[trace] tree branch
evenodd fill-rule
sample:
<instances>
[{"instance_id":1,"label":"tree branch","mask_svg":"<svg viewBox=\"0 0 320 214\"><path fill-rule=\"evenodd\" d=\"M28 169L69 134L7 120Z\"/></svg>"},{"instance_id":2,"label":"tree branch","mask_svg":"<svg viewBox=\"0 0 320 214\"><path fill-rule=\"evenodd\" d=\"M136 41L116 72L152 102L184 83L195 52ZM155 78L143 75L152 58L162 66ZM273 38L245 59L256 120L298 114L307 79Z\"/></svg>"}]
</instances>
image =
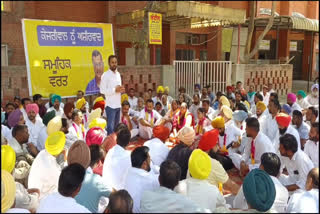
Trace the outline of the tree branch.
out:
<instances>
[{"instance_id":1,"label":"tree branch","mask_svg":"<svg viewBox=\"0 0 320 214\"><path fill-rule=\"evenodd\" d=\"M245 55L244 60L246 62L248 61L258 52L260 43L261 41L269 31L271 28L273 24L274 18L274 14L276 6L276 1L272 1L271 17L270 17L267 25L263 32L259 37L255 44L255 45L254 49L249 53L251 54Z\"/></svg>"}]
</instances>

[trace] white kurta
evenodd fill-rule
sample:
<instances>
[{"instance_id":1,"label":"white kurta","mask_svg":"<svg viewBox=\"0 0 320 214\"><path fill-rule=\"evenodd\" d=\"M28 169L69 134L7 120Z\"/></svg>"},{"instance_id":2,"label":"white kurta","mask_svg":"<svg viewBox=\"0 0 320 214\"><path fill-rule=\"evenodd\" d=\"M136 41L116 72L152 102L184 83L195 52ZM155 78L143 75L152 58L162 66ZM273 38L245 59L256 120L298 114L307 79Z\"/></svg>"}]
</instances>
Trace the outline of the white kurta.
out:
<instances>
[{"instance_id":1,"label":"white kurta","mask_svg":"<svg viewBox=\"0 0 320 214\"><path fill-rule=\"evenodd\" d=\"M305 100L307 99L303 98L299 100L297 98L297 103L301 108L305 110L306 109L308 109L309 105L309 103Z\"/></svg>"},{"instance_id":2,"label":"white kurta","mask_svg":"<svg viewBox=\"0 0 320 214\"><path fill-rule=\"evenodd\" d=\"M317 142L313 142L315 141L308 140L305 145L304 147L304 151L311 160L313 162L314 166L315 167L319 167L319 141Z\"/></svg>"},{"instance_id":3,"label":"white kurta","mask_svg":"<svg viewBox=\"0 0 320 214\"><path fill-rule=\"evenodd\" d=\"M152 161L154 165L160 166L162 162L166 160L167 157L169 152L169 148L158 138L154 138L150 140L149 140L144 143L144 146L147 146L149 149L149 154Z\"/></svg>"},{"instance_id":4,"label":"white kurta","mask_svg":"<svg viewBox=\"0 0 320 214\"><path fill-rule=\"evenodd\" d=\"M28 188L38 188L40 191L40 200L46 196L54 192L57 192L58 186L59 177L61 172L61 168L58 164L55 157L50 154L45 150L42 150L35 158L31 167L28 179Z\"/></svg>"},{"instance_id":5,"label":"white kurta","mask_svg":"<svg viewBox=\"0 0 320 214\"><path fill-rule=\"evenodd\" d=\"M128 191L133 200L133 213L140 213L140 202L143 191L149 190L151 191L159 187L158 175L153 174L155 173L147 172L146 170L133 167L132 167L130 168L129 168L124 187L124 189Z\"/></svg>"},{"instance_id":6,"label":"white kurta","mask_svg":"<svg viewBox=\"0 0 320 214\"><path fill-rule=\"evenodd\" d=\"M130 108L135 109L137 106L138 98L134 96L132 99L129 95L128 99L129 105L130 103Z\"/></svg>"},{"instance_id":7,"label":"white kurta","mask_svg":"<svg viewBox=\"0 0 320 214\"><path fill-rule=\"evenodd\" d=\"M186 179L179 182L179 184L175 187L174 191L178 193L182 194L191 199L194 203L199 205L200 206L205 209L209 209L213 212L216 208L217 207L227 207L226 202L224 198L219 191L219 190L216 186L211 184L206 180L201 180L190 177Z\"/></svg>"},{"instance_id":8,"label":"white kurta","mask_svg":"<svg viewBox=\"0 0 320 214\"><path fill-rule=\"evenodd\" d=\"M310 106L319 107L319 96L315 97L310 94L305 98L309 105Z\"/></svg>"},{"instance_id":9,"label":"white kurta","mask_svg":"<svg viewBox=\"0 0 320 214\"><path fill-rule=\"evenodd\" d=\"M269 138L271 142L274 142L277 135L278 129L278 125L276 120L275 117L273 119L271 114L270 114L266 121L265 128L266 126L266 133L265 133L268 138Z\"/></svg>"},{"instance_id":10,"label":"white kurta","mask_svg":"<svg viewBox=\"0 0 320 214\"><path fill-rule=\"evenodd\" d=\"M45 143L48 136L47 132L47 128L48 127L44 126L40 129L37 141L37 147L38 151L43 151L41 150L45 149Z\"/></svg>"},{"instance_id":11,"label":"white kurta","mask_svg":"<svg viewBox=\"0 0 320 214\"><path fill-rule=\"evenodd\" d=\"M224 139L226 139L226 147L230 144L235 141L238 141L238 139L241 135L241 130L237 127L235 125L233 121L234 120L230 120L226 123L225 124L225 134L224 136L220 136L219 134L219 144L220 148L223 148L224 144ZM237 149L233 149L231 146L228 150L229 154L233 153L238 150Z\"/></svg>"},{"instance_id":12,"label":"white kurta","mask_svg":"<svg viewBox=\"0 0 320 214\"><path fill-rule=\"evenodd\" d=\"M263 101L266 106L268 106L270 95L269 91L268 93L267 91L266 95L263 95L262 91L261 94L263 97Z\"/></svg>"},{"instance_id":13,"label":"white kurta","mask_svg":"<svg viewBox=\"0 0 320 214\"><path fill-rule=\"evenodd\" d=\"M288 190L284 187L276 177L272 176L270 176L275 186L276 192L275 200L271 208L270 209L271 212L282 213L286 212L286 209L289 196ZM241 186L238 193L234 199L233 204L233 208L242 209L248 209L247 201L246 200L243 191L243 187Z\"/></svg>"},{"instance_id":14,"label":"white kurta","mask_svg":"<svg viewBox=\"0 0 320 214\"><path fill-rule=\"evenodd\" d=\"M287 170L289 175L287 175L281 174L279 178L280 182L285 186L295 184L301 189L305 189L306 179L307 181L307 176L309 172L314 166L312 162L308 156L307 157L306 153L301 150L298 150L293 156L291 160L290 159L286 157L282 157L281 161L283 163Z\"/></svg>"},{"instance_id":15,"label":"white kurta","mask_svg":"<svg viewBox=\"0 0 320 214\"><path fill-rule=\"evenodd\" d=\"M71 197L66 197L57 192L49 195L41 201L37 210L37 213L91 213L87 208L77 203L75 199Z\"/></svg>"},{"instance_id":16,"label":"white kurta","mask_svg":"<svg viewBox=\"0 0 320 214\"><path fill-rule=\"evenodd\" d=\"M55 113L55 116L60 116L61 118L64 114L63 107L62 109L61 104L58 111L53 107L53 106L49 108L48 107L47 113L53 111L54 109Z\"/></svg>"},{"instance_id":17,"label":"white kurta","mask_svg":"<svg viewBox=\"0 0 320 214\"><path fill-rule=\"evenodd\" d=\"M192 104L189 109L189 112L193 114L195 122L196 124L198 121L198 116L197 112L198 110L202 105L202 104L200 101L198 105Z\"/></svg>"},{"instance_id":18,"label":"white kurta","mask_svg":"<svg viewBox=\"0 0 320 214\"><path fill-rule=\"evenodd\" d=\"M46 109L49 109L50 107L50 106L48 101L45 105ZM64 109L62 108L64 108L64 103L62 102L60 102L60 108Z\"/></svg>"},{"instance_id":19,"label":"white kurta","mask_svg":"<svg viewBox=\"0 0 320 214\"><path fill-rule=\"evenodd\" d=\"M28 126L29 138L29 142L34 144L37 148L37 145L39 134L41 130L44 125L42 122L42 119L41 121L37 119L35 123L32 123L28 118L26 121L27 128Z\"/></svg>"},{"instance_id":20,"label":"white kurta","mask_svg":"<svg viewBox=\"0 0 320 214\"><path fill-rule=\"evenodd\" d=\"M261 132L259 132L253 142L255 146L255 153L254 157L255 161L255 165L260 163L262 154L266 152L271 152L275 153L274 147L268 137ZM251 146L252 138L249 138L249 139L244 146L245 146L243 155L240 155L236 153L233 153L229 156L232 160L236 168L240 169L240 165L241 161L243 161L247 164L251 165L251 162L248 160L251 160Z\"/></svg>"},{"instance_id":21,"label":"white kurta","mask_svg":"<svg viewBox=\"0 0 320 214\"><path fill-rule=\"evenodd\" d=\"M79 127L76 123L71 123L73 124L69 127L68 132L69 130L69 135L71 135L73 137L78 139L79 140L85 140L86 132L85 128L84 131L84 135L83 132L82 125L81 123Z\"/></svg>"},{"instance_id":22,"label":"white kurta","mask_svg":"<svg viewBox=\"0 0 320 214\"><path fill-rule=\"evenodd\" d=\"M177 193L167 188L161 186L157 189L152 191L146 191L142 194L141 201L141 212L146 213L156 213L154 212L163 213L190 213L194 212L199 213L203 212L210 213L211 211L207 209L206 210L202 208L197 205L191 200L185 196Z\"/></svg>"},{"instance_id":23,"label":"white kurta","mask_svg":"<svg viewBox=\"0 0 320 214\"><path fill-rule=\"evenodd\" d=\"M103 166L103 176L102 176L104 181L108 186L112 187L117 190L123 189L124 187L125 181L128 171L131 166L131 161L130 152L124 149L120 146L119 145L115 145L112 149L109 150L105 158Z\"/></svg>"},{"instance_id":24,"label":"white kurta","mask_svg":"<svg viewBox=\"0 0 320 214\"><path fill-rule=\"evenodd\" d=\"M12 138L12 129L10 129L6 126L5 125L1 125L1 134L8 140L6 141L10 141Z\"/></svg>"},{"instance_id":25,"label":"white kurta","mask_svg":"<svg viewBox=\"0 0 320 214\"><path fill-rule=\"evenodd\" d=\"M151 139L152 136L152 132L153 128L144 126L140 123L139 124L139 136L145 139ZM156 111L152 109L153 113L154 125L160 124L162 116ZM146 120L146 113L144 108L140 113L138 120L142 119ZM148 121L151 125L151 113L150 115L149 113L147 123Z\"/></svg>"},{"instance_id":26,"label":"white kurta","mask_svg":"<svg viewBox=\"0 0 320 214\"><path fill-rule=\"evenodd\" d=\"M260 131L266 135L267 133L267 124L268 126L267 122L270 117L269 112L268 113L267 109L259 116L261 117L257 118L259 122L260 127Z\"/></svg>"},{"instance_id":27,"label":"white kurta","mask_svg":"<svg viewBox=\"0 0 320 214\"><path fill-rule=\"evenodd\" d=\"M289 202L288 203L287 212L290 213L319 213L319 189L313 189L309 191L305 191L293 194L290 198Z\"/></svg>"}]
</instances>

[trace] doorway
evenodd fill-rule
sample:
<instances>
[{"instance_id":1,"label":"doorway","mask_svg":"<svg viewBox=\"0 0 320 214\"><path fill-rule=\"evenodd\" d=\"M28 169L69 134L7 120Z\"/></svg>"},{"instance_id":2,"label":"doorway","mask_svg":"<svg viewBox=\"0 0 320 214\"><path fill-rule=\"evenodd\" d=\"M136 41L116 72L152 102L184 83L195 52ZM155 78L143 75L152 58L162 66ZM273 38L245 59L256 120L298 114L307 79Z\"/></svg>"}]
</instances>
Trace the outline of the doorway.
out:
<instances>
[{"instance_id":1,"label":"doorway","mask_svg":"<svg viewBox=\"0 0 320 214\"><path fill-rule=\"evenodd\" d=\"M301 80L302 78L302 63L303 45L303 40L301 40L295 41L291 40L292 43L290 45L290 58L294 56L290 63L291 64L293 65L293 80Z\"/></svg>"}]
</instances>

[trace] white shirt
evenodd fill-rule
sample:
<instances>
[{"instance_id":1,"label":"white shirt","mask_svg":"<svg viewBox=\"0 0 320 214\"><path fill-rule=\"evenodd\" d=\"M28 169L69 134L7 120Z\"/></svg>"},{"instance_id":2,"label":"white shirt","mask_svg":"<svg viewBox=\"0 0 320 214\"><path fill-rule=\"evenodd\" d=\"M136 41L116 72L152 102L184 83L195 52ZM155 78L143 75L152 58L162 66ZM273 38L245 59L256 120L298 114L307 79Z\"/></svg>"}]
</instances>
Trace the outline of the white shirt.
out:
<instances>
[{"instance_id":1,"label":"white shirt","mask_svg":"<svg viewBox=\"0 0 320 214\"><path fill-rule=\"evenodd\" d=\"M310 94L305 98L309 105L310 106L318 107L319 105L319 96L315 96L317 97L312 96L312 94Z\"/></svg>"},{"instance_id":2,"label":"white shirt","mask_svg":"<svg viewBox=\"0 0 320 214\"><path fill-rule=\"evenodd\" d=\"M290 116L292 116L293 111L296 110L300 111L301 112L303 110L297 102L293 103L291 107L291 111Z\"/></svg>"},{"instance_id":3,"label":"white shirt","mask_svg":"<svg viewBox=\"0 0 320 214\"><path fill-rule=\"evenodd\" d=\"M64 111L62 107L61 108L61 104L58 111L53 107L55 106L53 106L49 108L48 107L47 113L53 111L54 109L55 113L55 116L58 116L63 117L64 113Z\"/></svg>"},{"instance_id":4,"label":"white shirt","mask_svg":"<svg viewBox=\"0 0 320 214\"><path fill-rule=\"evenodd\" d=\"M31 213L29 210L20 208L10 208L9 211L8 209L6 213Z\"/></svg>"},{"instance_id":5,"label":"white shirt","mask_svg":"<svg viewBox=\"0 0 320 214\"><path fill-rule=\"evenodd\" d=\"M133 200L133 213L140 213L140 205L141 195L144 191L149 190L153 190L159 187L158 175L155 175L155 174L151 172L147 172L146 170L133 167L132 167L130 168L129 168L124 187L124 189L128 191Z\"/></svg>"},{"instance_id":6,"label":"white shirt","mask_svg":"<svg viewBox=\"0 0 320 214\"><path fill-rule=\"evenodd\" d=\"M1 125L1 134L3 134L3 136L8 140L6 141L10 141L12 138L12 129L10 129L6 126L5 125Z\"/></svg>"},{"instance_id":7,"label":"white shirt","mask_svg":"<svg viewBox=\"0 0 320 214\"><path fill-rule=\"evenodd\" d=\"M265 131L266 131L265 135L269 138L271 142L274 142L275 140L276 135L277 137L277 132L279 132L278 129L278 125L276 120L275 117L273 119L271 114L270 114L265 123L265 127L266 127Z\"/></svg>"},{"instance_id":8,"label":"white shirt","mask_svg":"<svg viewBox=\"0 0 320 214\"><path fill-rule=\"evenodd\" d=\"M18 156L25 153L29 153L28 152L26 145L27 144L22 144L22 145L17 141L15 137L13 137L9 142L8 140L8 145L10 145L14 150L16 154L16 156Z\"/></svg>"},{"instance_id":9,"label":"white shirt","mask_svg":"<svg viewBox=\"0 0 320 214\"><path fill-rule=\"evenodd\" d=\"M217 116L220 112L219 108L218 110L215 110L211 107L209 107L207 114L206 112L206 116L211 122L216 116L217 118Z\"/></svg>"},{"instance_id":10,"label":"white shirt","mask_svg":"<svg viewBox=\"0 0 320 214\"><path fill-rule=\"evenodd\" d=\"M120 86L122 85L120 73L117 70L114 72L109 69L108 71L104 72L101 78L100 89L100 93L104 94L105 95L105 99L108 107L115 109L121 107L121 94L120 92L116 93L116 86Z\"/></svg>"},{"instance_id":11,"label":"white shirt","mask_svg":"<svg viewBox=\"0 0 320 214\"><path fill-rule=\"evenodd\" d=\"M255 154L254 158L255 160L255 164L256 164L260 163L261 157L263 153L270 152L276 153L272 143L266 135L264 135L260 130L258 134L256 137L253 142L254 142L255 148ZM245 146L244 153L242 157L242 160L246 163L248 162L251 156L251 146L252 138L250 138L247 142Z\"/></svg>"},{"instance_id":12,"label":"white shirt","mask_svg":"<svg viewBox=\"0 0 320 214\"><path fill-rule=\"evenodd\" d=\"M86 131L81 123L79 127L76 123L71 123L73 124L69 127L68 131L70 132L68 134L79 140L84 140L86 135ZM83 135L83 131L84 129L84 133Z\"/></svg>"},{"instance_id":13,"label":"white shirt","mask_svg":"<svg viewBox=\"0 0 320 214\"><path fill-rule=\"evenodd\" d=\"M311 189L313 190L295 193L291 196L289 201L288 203L287 212L294 213L319 213L319 189Z\"/></svg>"},{"instance_id":14,"label":"white shirt","mask_svg":"<svg viewBox=\"0 0 320 214\"><path fill-rule=\"evenodd\" d=\"M181 194L179 194L165 187L160 186L158 189L151 191L146 191L142 194L141 201L141 212L146 213L187 213L197 212L198 213L204 212L208 213L211 211L201 208L188 198Z\"/></svg>"},{"instance_id":15,"label":"white shirt","mask_svg":"<svg viewBox=\"0 0 320 214\"><path fill-rule=\"evenodd\" d=\"M294 126L297 130L299 134L300 138L301 139L305 139L305 140L309 139L310 126L305 122L302 121L302 123L298 129L296 125Z\"/></svg>"},{"instance_id":16,"label":"white shirt","mask_svg":"<svg viewBox=\"0 0 320 214\"><path fill-rule=\"evenodd\" d=\"M119 145L115 145L112 149L109 150L105 158L105 160L103 166L103 176L102 176L104 181L108 186L112 187L117 190L123 189L124 187L125 181L128 171L131 166L131 161L130 152L124 149L120 146Z\"/></svg>"},{"instance_id":17,"label":"white shirt","mask_svg":"<svg viewBox=\"0 0 320 214\"><path fill-rule=\"evenodd\" d=\"M282 161L288 172L289 176L293 180L294 180L296 185L301 189L305 189L306 179L307 181L307 176L309 172L314 166L312 162L308 156L307 157L306 153L301 150L298 150L293 156L291 160L290 159L286 157L282 157L281 161Z\"/></svg>"},{"instance_id":18,"label":"white shirt","mask_svg":"<svg viewBox=\"0 0 320 214\"><path fill-rule=\"evenodd\" d=\"M266 135L267 131L267 120L270 118L269 113L267 110L267 109L258 117L260 118L257 118L259 122L260 127L260 131Z\"/></svg>"},{"instance_id":19,"label":"white shirt","mask_svg":"<svg viewBox=\"0 0 320 214\"><path fill-rule=\"evenodd\" d=\"M310 140L308 140L304 146L304 151L309 157L313 163L314 165L314 167L319 167L319 142L315 142Z\"/></svg>"},{"instance_id":20,"label":"white shirt","mask_svg":"<svg viewBox=\"0 0 320 214\"><path fill-rule=\"evenodd\" d=\"M128 101L130 105L130 108L135 109L137 106L138 98L134 96L132 99L129 95Z\"/></svg>"},{"instance_id":21,"label":"white shirt","mask_svg":"<svg viewBox=\"0 0 320 214\"><path fill-rule=\"evenodd\" d=\"M285 213L289 196L289 194L288 190L284 187L276 177L270 175L270 177L272 180L275 186L276 194L274 202L271 208L270 209L271 212L280 213ZM233 203L233 208L242 209L248 209L247 201L246 200L243 191L243 187L241 186L238 193L235 197Z\"/></svg>"},{"instance_id":22,"label":"white shirt","mask_svg":"<svg viewBox=\"0 0 320 214\"><path fill-rule=\"evenodd\" d=\"M37 146L37 145L39 134L41 130L44 126L44 125L41 121L36 118L36 119L35 123L31 122L28 118L26 121L26 124L28 128L29 135L29 139L28 141L32 143L36 146Z\"/></svg>"},{"instance_id":23,"label":"white shirt","mask_svg":"<svg viewBox=\"0 0 320 214\"><path fill-rule=\"evenodd\" d=\"M264 94L263 96L263 92L261 92L261 94L263 97L263 101L266 106L268 106L270 94L268 91L265 96Z\"/></svg>"},{"instance_id":24,"label":"white shirt","mask_svg":"<svg viewBox=\"0 0 320 214\"><path fill-rule=\"evenodd\" d=\"M226 207L226 202L224 198L219 191L219 190L216 186L211 184L206 180L201 180L190 177L186 179L179 182L179 184L175 187L174 191L181 194L185 195L193 201L200 206L205 209L209 209L213 212L216 208L221 206Z\"/></svg>"},{"instance_id":25,"label":"white shirt","mask_svg":"<svg viewBox=\"0 0 320 214\"><path fill-rule=\"evenodd\" d=\"M308 109L309 105L309 104L306 100L305 98L303 98L301 99L299 100L298 98L296 102L301 108L302 109Z\"/></svg>"},{"instance_id":26,"label":"white shirt","mask_svg":"<svg viewBox=\"0 0 320 214\"><path fill-rule=\"evenodd\" d=\"M41 200L39 206L37 210L37 213L91 213L87 208L77 203L75 199L71 197L66 197L57 192L49 195L45 198Z\"/></svg>"},{"instance_id":27,"label":"white shirt","mask_svg":"<svg viewBox=\"0 0 320 214\"><path fill-rule=\"evenodd\" d=\"M50 154L45 150L41 150L38 154L34 160L32 165L31 166L29 175L28 180L28 188L38 188L40 191L40 196L39 198L40 200L46 196L54 192L57 192L58 186L59 177L61 172L61 168L56 161L56 158Z\"/></svg>"},{"instance_id":28,"label":"white shirt","mask_svg":"<svg viewBox=\"0 0 320 214\"><path fill-rule=\"evenodd\" d=\"M149 112L148 116L148 120L146 120L146 113L144 108L140 113L139 118L138 120L143 119L150 123L151 123L151 115ZM162 117L157 111L153 110L152 109L154 121L154 123L155 125L157 120L157 122L160 121Z\"/></svg>"},{"instance_id":29,"label":"white shirt","mask_svg":"<svg viewBox=\"0 0 320 214\"><path fill-rule=\"evenodd\" d=\"M43 151L41 150L45 149L45 143L48 136L47 132L47 128L46 126L42 126L44 127L40 127L42 128L40 129L37 141L37 146L36 146L38 150L39 151Z\"/></svg>"},{"instance_id":30,"label":"white shirt","mask_svg":"<svg viewBox=\"0 0 320 214\"><path fill-rule=\"evenodd\" d=\"M166 160L167 157L169 152L169 148L158 138L154 138L149 140L144 143L144 146L147 146L149 149L149 154L152 161L155 165L160 166L162 162Z\"/></svg>"},{"instance_id":31,"label":"white shirt","mask_svg":"<svg viewBox=\"0 0 320 214\"><path fill-rule=\"evenodd\" d=\"M296 139L298 143L298 149L301 150L300 136L299 135L298 131L291 125L289 125L286 132L282 135L280 135L279 130L278 128L278 130L275 138L274 139L273 146L274 144L275 149L278 153L279 149L279 148L280 140L279 142L280 136L284 136L285 134L289 134L293 135Z\"/></svg>"},{"instance_id":32,"label":"white shirt","mask_svg":"<svg viewBox=\"0 0 320 214\"><path fill-rule=\"evenodd\" d=\"M196 124L198 121L198 116L197 112L198 110L202 105L201 100L198 105L195 105L194 103L190 106L189 111L189 112L193 114L195 122Z\"/></svg>"}]
</instances>

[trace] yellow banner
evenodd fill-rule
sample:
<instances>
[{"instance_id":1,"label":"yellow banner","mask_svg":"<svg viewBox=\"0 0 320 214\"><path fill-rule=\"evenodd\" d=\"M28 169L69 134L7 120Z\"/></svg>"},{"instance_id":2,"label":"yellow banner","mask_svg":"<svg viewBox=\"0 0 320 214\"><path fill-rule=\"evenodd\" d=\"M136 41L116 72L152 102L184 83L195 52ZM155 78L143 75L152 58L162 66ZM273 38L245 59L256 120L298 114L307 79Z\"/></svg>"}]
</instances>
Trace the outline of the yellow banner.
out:
<instances>
[{"instance_id":1,"label":"yellow banner","mask_svg":"<svg viewBox=\"0 0 320 214\"><path fill-rule=\"evenodd\" d=\"M97 83L100 81L102 75L108 68L108 57L114 53L112 29L112 24L70 22L41 20L23 19L22 22L24 45L28 75L29 95L40 94L45 97L49 97L49 93L54 93L64 97L74 97L79 89L84 91L86 95L99 93L99 87Z\"/></svg>"},{"instance_id":2,"label":"yellow banner","mask_svg":"<svg viewBox=\"0 0 320 214\"><path fill-rule=\"evenodd\" d=\"M233 28L223 28L222 31L222 52L230 52L231 50L232 39L233 33Z\"/></svg>"},{"instance_id":3,"label":"yellow banner","mask_svg":"<svg viewBox=\"0 0 320 214\"><path fill-rule=\"evenodd\" d=\"M162 45L162 14L157 13L153 13L149 12L148 14L149 20L149 44L153 44Z\"/></svg>"}]
</instances>

